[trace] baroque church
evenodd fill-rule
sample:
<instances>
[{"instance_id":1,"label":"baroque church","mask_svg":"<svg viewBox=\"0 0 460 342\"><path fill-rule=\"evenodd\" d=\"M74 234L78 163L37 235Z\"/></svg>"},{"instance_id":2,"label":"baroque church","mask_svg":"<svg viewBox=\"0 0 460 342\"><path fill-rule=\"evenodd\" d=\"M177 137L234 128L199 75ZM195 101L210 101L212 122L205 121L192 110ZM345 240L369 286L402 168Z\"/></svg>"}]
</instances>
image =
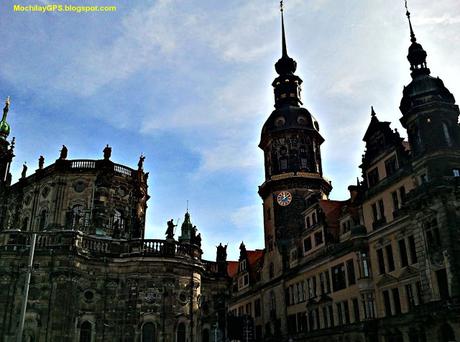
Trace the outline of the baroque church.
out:
<instances>
[{"instance_id":1,"label":"baroque church","mask_svg":"<svg viewBox=\"0 0 460 342\"><path fill-rule=\"evenodd\" d=\"M29 176L25 165L20 179L13 185L10 169L14 156L14 144L7 119L10 104L7 99L0 125L0 341L62 341L93 342L97 341L188 342L202 341L421 342L460 342L460 129L458 123L459 109L453 96L439 77L433 77L427 63L427 53L417 40L408 10L410 42L408 58L412 80L403 90L400 121L408 136L407 141L372 109L368 129L363 133L362 178L348 188L349 199L341 201L328 199L333 185L323 176L321 146L324 141L318 122L302 104L300 94L301 78L295 74L297 63L288 54L283 14L281 7L282 56L275 64L277 76L273 82L275 106L262 128L259 146L264 154L265 178L258 191L263 202L264 249L249 250L241 243L239 261L227 261L226 246L218 245L215 262L202 259L201 237L187 212L176 238L174 220L168 221L164 239L144 239L148 190L142 155L136 169L111 161L111 148L107 145L100 160L71 160L65 145L54 163L45 167L41 156L36 171Z\"/></svg>"}]
</instances>

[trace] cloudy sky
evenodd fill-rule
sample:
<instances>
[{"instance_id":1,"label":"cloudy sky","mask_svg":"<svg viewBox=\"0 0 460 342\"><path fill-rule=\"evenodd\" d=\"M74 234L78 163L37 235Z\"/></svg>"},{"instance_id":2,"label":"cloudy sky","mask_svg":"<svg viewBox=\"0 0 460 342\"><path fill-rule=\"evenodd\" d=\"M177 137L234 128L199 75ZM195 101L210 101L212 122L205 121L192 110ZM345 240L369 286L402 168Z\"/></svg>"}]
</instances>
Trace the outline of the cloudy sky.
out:
<instances>
[{"instance_id":1,"label":"cloudy sky","mask_svg":"<svg viewBox=\"0 0 460 342\"><path fill-rule=\"evenodd\" d=\"M87 0L71 1L75 5L117 5L116 13L13 13L13 4L45 4L47 0L3 0L0 5L0 97L11 96L10 124L17 143L13 172L16 179L25 160L34 170L39 155L43 155L48 165L56 159L63 143L69 148L69 158L101 158L103 148L108 142L113 148L112 160L135 168L141 152L147 156L145 167L150 173L149 184L150 196L146 233L147 237L162 238L168 219L182 220L188 199L192 219L203 235L205 258L215 258L214 246L220 242L229 243L229 256L237 259L239 243L243 240L249 248L263 248L262 210L257 188L263 181L263 154L257 147L261 127L273 108L271 82L275 76L273 65L280 56L280 28L278 0ZM331 199L346 199L348 186L360 175L359 164L363 148L362 137L370 120L370 105L374 106L380 120L390 121L401 131L399 105L402 89L410 80L406 57L409 44L409 33L402 0L285 0L285 14L289 54L298 61L298 74L303 80L303 102L320 123L325 142L322 151L325 173L334 186ZM416 35L428 53L428 62L433 75L439 75L454 95L460 96L460 3L456 0L412 0L410 4Z\"/></svg>"}]
</instances>

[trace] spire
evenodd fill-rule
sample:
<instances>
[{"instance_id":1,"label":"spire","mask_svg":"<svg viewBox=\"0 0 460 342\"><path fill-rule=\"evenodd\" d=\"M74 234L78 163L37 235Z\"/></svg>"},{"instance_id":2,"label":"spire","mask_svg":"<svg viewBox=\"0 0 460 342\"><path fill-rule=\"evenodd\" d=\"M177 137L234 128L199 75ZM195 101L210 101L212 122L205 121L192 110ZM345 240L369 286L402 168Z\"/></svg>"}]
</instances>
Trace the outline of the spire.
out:
<instances>
[{"instance_id":1,"label":"spire","mask_svg":"<svg viewBox=\"0 0 460 342\"><path fill-rule=\"evenodd\" d=\"M375 111L373 106L371 106L371 117L375 117L376 115Z\"/></svg>"},{"instance_id":2,"label":"spire","mask_svg":"<svg viewBox=\"0 0 460 342\"><path fill-rule=\"evenodd\" d=\"M416 37L412 26L410 15L411 15L408 9L408 7L407 0L405 0L406 15L408 19L410 29L411 41L413 43L417 42L416 41Z\"/></svg>"},{"instance_id":3,"label":"spire","mask_svg":"<svg viewBox=\"0 0 460 342\"><path fill-rule=\"evenodd\" d=\"M293 59L288 56L287 49L285 29L284 20L284 13L283 0L280 0L280 11L282 31L282 56L275 65L275 68L278 74L281 75L293 74L296 70L297 64Z\"/></svg>"},{"instance_id":4,"label":"spire","mask_svg":"<svg viewBox=\"0 0 460 342\"><path fill-rule=\"evenodd\" d=\"M6 120L9 111L10 99L8 96L5 102L5 106L3 110L3 116L1 121L0 122L0 139L6 140L10 132L10 127Z\"/></svg>"},{"instance_id":5,"label":"spire","mask_svg":"<svg viewBox=\"0 0 460 342\"><path fill-rule=\"evenodd\" d=\"M286 39L285 35L284 16L283 0L281 0L280 3L281 20L282 26L282 56L284 57L288 57L287 50Z\"/></svg>"},{"instance_id":6,"label":"spire","mask_svg":"<svg viewBox=\"0 0 460 342\"><path fill-rule=\"evenodd\" d=\"M410 31L411 41L407 58L410 63L412 72L411 74L412 78L422 75L430 75L430 70L427 66L426 60L427 56L426 52L423 48L421 44L417 43L417 40L413 28L411 20L411 15L408 8L407 0L405 0L406 15L408 19Z\"/></svg>"}]
</instances>

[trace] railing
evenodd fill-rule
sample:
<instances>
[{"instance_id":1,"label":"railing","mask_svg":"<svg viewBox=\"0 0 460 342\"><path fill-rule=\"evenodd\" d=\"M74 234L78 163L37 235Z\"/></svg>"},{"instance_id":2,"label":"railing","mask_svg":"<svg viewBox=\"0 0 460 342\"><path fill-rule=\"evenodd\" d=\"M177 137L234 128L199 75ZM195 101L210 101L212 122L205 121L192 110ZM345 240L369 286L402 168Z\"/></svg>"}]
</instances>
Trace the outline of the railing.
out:
<instances>
[{"instance_id":1,"label":"railing","mask_svg":"<svg viewBox=\"0 0 460 342\"><path fill-rule=\"evenodd\" d=\"M69 230L37 232L37 237L36 250L50 249L73 250L75 247L77 254L98 256L105 255L112 257L129 257L142 256L177 257L201 260L202 251L199 246L182 243L174 240L142 239L134 239L130 240L114 239L87 235L79 231ZM28 249L30 244L32 232L24 232L13 230L0 231L0 251L12 251Z\"/></svg>"},{"instance_id":2,"label":"railing","mask_svg":"<svg viewBox=\"0 0 460 342\"><path fill-rule=\"evenodd\" d=\"M132 169L122 165L118 164L114 164L114 171L121 174L129 176L133 175L132 174Z\"/></svg>"},{"instance_id":3,"label":"railing","mask_svg":"<svg viewBox=\"0 0 460 342\"><path fill-rule=\"evenodd\" d=\"M95 169L96 165L96 162L93 160L72 160L71 162L71 166L69 166L73 169L77 168L84 169Z\"/></svg>"}]
</instances>

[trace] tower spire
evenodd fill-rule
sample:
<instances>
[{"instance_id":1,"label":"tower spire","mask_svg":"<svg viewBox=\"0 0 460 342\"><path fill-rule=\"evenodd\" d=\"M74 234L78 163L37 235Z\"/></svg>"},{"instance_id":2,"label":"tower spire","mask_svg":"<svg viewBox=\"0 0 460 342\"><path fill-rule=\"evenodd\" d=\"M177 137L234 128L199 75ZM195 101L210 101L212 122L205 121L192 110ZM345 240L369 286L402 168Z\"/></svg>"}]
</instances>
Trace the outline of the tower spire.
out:
<instances>
[{"instance_id":1,"label":"tower spire","mask_svg":"<svg viewBox=\"0 0 460 342\"><path fill-rule=\"evenodd\" d=\"M410 45L407 58L410 63L412 72L411 75L414 78L418 76L426 75L430 75L430 70L427 66L426 57L427 59L427 52L423 49L422 45L418 43L414 32L411 20L411 15L409 11L408 6L407 0L403 0L405 1L406 15L408 19L409 23L411 42L412 44Z\"/></svg>"},{"instance_id":2,"label":"tower spire","mask_svg":"<svg viewBox=\"0 0 460 342\"><path fill-rule=\"evenodd\" d=\"M282 57L288 57L286 39L285 33L284 16L284 2L285 1L281 0L280 3L281 20L282 28Z\"/></svg>"},{"instance_id":3,"label":"tower spire","mask_svg":"<svg viewBox=\"0 0 460 342\"><path fill-rule=\"evenodd\" d=\"M410 30L411 42L414 43L416 42L416 38L411 21L411 15L409 11L408 6L407 0L405 0L406 15L408 19Z\"/></svg>"}]
</instances>

